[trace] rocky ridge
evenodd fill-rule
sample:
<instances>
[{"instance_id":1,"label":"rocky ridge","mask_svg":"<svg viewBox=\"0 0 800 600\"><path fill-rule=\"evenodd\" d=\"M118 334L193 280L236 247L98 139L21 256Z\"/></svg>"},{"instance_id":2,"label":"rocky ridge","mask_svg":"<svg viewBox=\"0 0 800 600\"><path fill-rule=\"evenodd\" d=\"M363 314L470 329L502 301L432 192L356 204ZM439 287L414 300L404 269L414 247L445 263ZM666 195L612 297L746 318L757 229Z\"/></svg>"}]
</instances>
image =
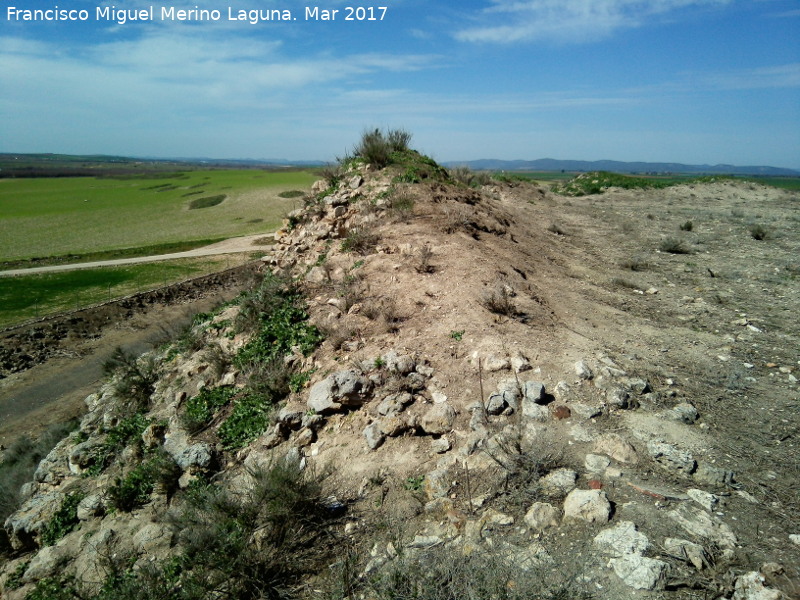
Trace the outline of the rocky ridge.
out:
<instances>
[{"instance_id":1,"label":"rocky ridge","mask_svg":"<svg viewBox=\"0 0 800 600\"><path fill-rule=\"evenodd\" d=\"M205 351L159 350L146 359L159 365L143 430L99 466L101 450L126 417L114 380L86 399L87 411L78 431L61 442L39 466L34 481L24 487L25 504L5 521L5 531L14 553L0 576L0 589L9 600L25 598L39 580L67 572L89 590L98 590L106 575L103 560L110 554L130 554L134 571L175 554L180 537L164 514L193 482L208 477L235 490L253 469L287 456L305 467L327 472L335 502L347 507L341 533L365 549L358 576L369 579L394 563L440 549L452 554L497 556L521 572L554 572L570 584L576 598L727 598L749 600L789 598L798 591L791 566L777 557L754 566L735 517L759 502L722 455L710 450L704 415L670 378L647 367L631 353L604 347L602 336L591 339L573 329L568 298L555 295L546 282L557 270L559 238L525 209L553 201L548 190L526 183L492 183L476 191L433 176L414 184L396 183L394 171L355 166L333 188L319 181L305 207L290 214L263 266L272 273L290 273L302 282L311 321L325 333L324 343L307 357L297 348L284 359L309 380L276 409L265 432L241 449L226 448L215 435L216 422L198 435L186 428L186 402L206 389L242 386L246 373L227 362L220 372ZM158 485L131 511L113 510L109 491L159 448L176 466L177 490ZM240 308L234 304L197 326L204 345L232 356L250 340L232 325ZM49 544L50 525L70 497L78 498L75 528ZM391 541L374 532L378 518L390 518L404 530Z\"/></svg>"}]
</instances>

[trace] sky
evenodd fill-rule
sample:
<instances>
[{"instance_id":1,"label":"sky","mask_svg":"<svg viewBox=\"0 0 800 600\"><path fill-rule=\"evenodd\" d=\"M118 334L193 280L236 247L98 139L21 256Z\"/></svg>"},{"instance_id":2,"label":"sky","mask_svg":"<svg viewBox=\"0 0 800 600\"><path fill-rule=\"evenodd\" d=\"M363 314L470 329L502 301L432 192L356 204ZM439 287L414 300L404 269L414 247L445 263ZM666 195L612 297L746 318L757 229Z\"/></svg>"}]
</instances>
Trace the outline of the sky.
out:
<instances>
[{"instance_id":1,"label":"sky","mask_svg":"<svg viewBox=\"0 0 800 600\"><path fill-rule=\"evenodd\" d=\"M0 17L0 152L42 152L160 157L271 158L332 161L350 151L366 128L403 128L413 134L412 146L442 162L487 158L531 160L541 158L777 166L800 169L800 1L791 0L378 0L373 4L340 0L229 0L162 1L4 0ZM86 20L31 21L8 9L85 10ZM219 20L162 20L162 8L219 10ZM98 18L97 7L121 10L153 10L154 21L125 21ZM292 20L250 21L229 18L253 9L290 11ZM307 8L337 12L332 20L305 19ZM347 16L374 16L375 20L346 20Z\"/></svg>"}]
</instances>

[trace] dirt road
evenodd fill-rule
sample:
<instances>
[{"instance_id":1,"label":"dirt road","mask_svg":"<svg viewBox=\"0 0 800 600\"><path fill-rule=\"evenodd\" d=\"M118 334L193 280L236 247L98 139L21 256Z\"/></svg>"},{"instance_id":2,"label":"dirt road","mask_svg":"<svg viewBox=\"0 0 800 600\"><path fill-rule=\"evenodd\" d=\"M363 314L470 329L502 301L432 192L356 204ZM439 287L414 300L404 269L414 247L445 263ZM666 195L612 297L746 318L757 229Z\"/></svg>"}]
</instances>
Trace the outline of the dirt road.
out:
<instances>
[{"instance_id":1,"label":"dirt road","mask_svg":"<svg viewBox=\"0 0 800 600\"><path fill-rule=\"evenodd\" d=\"M56 265L0 271L0 277L74 270L81 269L125 265L217 255L238 253L254 251L268 244L275 235L270 233L232 238L206 246L188 251L174 253L91 262ZM269 238L261 243L264 238Z\"/></svg>"}]
</instances>

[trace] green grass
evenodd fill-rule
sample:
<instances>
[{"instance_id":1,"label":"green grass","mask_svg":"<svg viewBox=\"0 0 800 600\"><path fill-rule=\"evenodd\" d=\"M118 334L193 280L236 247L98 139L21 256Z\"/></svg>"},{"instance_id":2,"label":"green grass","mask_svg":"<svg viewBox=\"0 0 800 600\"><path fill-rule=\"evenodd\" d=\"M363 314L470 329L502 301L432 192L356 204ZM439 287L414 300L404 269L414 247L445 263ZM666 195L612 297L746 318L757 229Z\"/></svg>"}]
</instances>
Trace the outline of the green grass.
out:
<instances>
[{"instance_id":1,"label":"green grass","mask_svg":"<svg viewBox=\"0 0 800 600\"><path fill-rule=\"evenodd\" d=\"M8 277L0 277L0 328L29 319L83 307L115 298L216 271L234 259L220 258L197 258L124 266L77 270L73 271Z\"/></svg>"},{"instance_id":2,"label":"green grass","mask_svg":"<svg viewBox=\"0 0 800 600\"><path fill-rule=\"evenodd\" d=\"M311 185L317 177L310 171L269 172L254 170L209 170L125 178L44 178L0 180L0 262L22 259L89 253L189 241L204 238L221 238L256 233L277 228L284 214L293 207L293 199L281 198L279 194ZM189 210L190 203L198 198L227 195L223 203L200 210Z\"/></svg>"}]
</instances>

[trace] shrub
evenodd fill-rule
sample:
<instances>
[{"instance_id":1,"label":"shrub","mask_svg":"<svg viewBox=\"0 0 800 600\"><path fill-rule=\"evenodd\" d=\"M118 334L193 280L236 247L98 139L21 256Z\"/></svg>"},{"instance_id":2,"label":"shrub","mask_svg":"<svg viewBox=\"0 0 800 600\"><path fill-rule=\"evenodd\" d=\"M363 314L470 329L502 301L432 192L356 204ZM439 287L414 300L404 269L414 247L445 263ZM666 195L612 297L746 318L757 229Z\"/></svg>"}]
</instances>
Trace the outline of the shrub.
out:
<instances>
[{"instance_id":1,"label":"shrub","mask_svg":"<svg viewBox=\"0 0 800 600\"><path fill-rule=\"evenodd\" d=\"M496 314L514 317L517 313L517 309L512 299L512 295L506 286L500 286L494 290L484 295L480 302L482 306L491 312Z\"/></svg>"},{"instance_id":2,"label":"shrub","mask_svg":"<svg viewBox=\"0 0 800 600\"><path fill-rule=\"evenodd\" d=\"M265 431L270 422L270 416L277 398L257 393L251 393L235 399L233 411L220 427L217 433L225 449L237 449L243 447L255 439Z\"/></svg>"},{"instance_id":3,"label":"shrub","mask_svg":"<svg viewBox=\"0 0 800 600\"><path fill-rule=\"evenodd\" d=\"M363 132L360 143L355 147L353 152L355 156L363 159L376 168L382 168L388 165L390 161L391 148L384 134L378 129Z\"/></svg>"},{"instance_id":4,"label":"shrub","mask_svg":"<svg viewBox=\"0 0 800 600\"><path fill-rule=\"evenodd\" d=\"M690 252L689 248L685 245L683 241L677 238L671 237L667 237L661 241L659 248L661 251L673 254L689 254Z\"/></svg>"},{"instance_id":5,"label":"shrub","mask_svg":"<svg viewBox=\"0 0 800 600\"><path fill-rule=\"evenodd\" d=\"M691 232L693 229L693 221L689 220L679 226L680 231L684 231Z\"/></svg>"},{"instance_id":6,"label":"shrub","mask_svg":"<svg viewBox=\"0 0 800 600\"><path fill-rule=\"evenodd\" d=\"M401 222L408 222L413 215L415 203L414 199L409 193L397 192L393 196L391 202L391 214Z\"/></svg>"},{"instance_id":7,"label":"shrub","mask_svg":"<svg viewBox=\"0 0 800 600\"><path fill-rule=\"evenodd\" d=\"M748 228L749 233L753 239L760 241L766 240L770 234L769 230L766 226L759 224L751 224Z\"/></svg>"},{"instance_id":8,"label":"shrub","mask_svg":"<svg viewBox=\"0 0 800 600\"><path fill-rule=\"evenodd\" d=\"M177 488L181 470L169 454L163 451L159 451L146 461L138 465L124 477L116 478L115 483L108 491L109 504L115 509L128 512L148 502L157 485L161 486L161 490L168 495L174 492Z\"/></svg>"},{"instance_id":9,"label":"shrub","mask_svg":"<svg viewBox=\"0 0 800 600\"><path fill-rule=\"evenodd\" d=\"M354 252L363 256L370 254L374 251L380 238L377 234L364 227L360 227L350 230L342 242L341 247L341 252Z\"/></svg>"},{"instance_id":10,"label":"shrub","mask_svg":"<svg viewBox=\"0 0 800 600\"><path fill-rule=\"evenodd\" d=\"M391 153L396 152L402 152L407 151L412 135L401 129L390 130L383 132L377 128L372 130L368 130L363 133L360 141L353 151L354 156L364 160L376 168L382 168L388 166L392 161Z\"/></svg>"},{"instance_id":11,"label":"shrub","mask_svg":"<svg viewBox=\"0 0 800 600\"><path fill-rule=\"evenodd\" d=\"M134 412L139 412L149 407L151 398L158 375L157 366L154 357L148 354L138 357L117 347L112 355L103 365L103 371L108 376L115 375L114 388L119 398Z\"/></svg>"},{"instance_id":12,"label":"shrub","mask_svg":"<svg viewBox=\"0 0 800 600\"><path fill-rule=\"evenodd\" d=\"M182 416L182 421L187 430L191 433L196 433L204 428L210 423L218 409L226 405L231 399L235 393L235 388L228 386L222 386L215 388L204 388L196 395L189 399L186 403L185 410Z\"/></svg>"},{"instance_id":13,"label":"shrub","mask_svg":"<svg viewBox=\"0 0 800 600\"><path fill-rule=\"evenodd\" d=\"M41 535L42 545L49 546L54 544L68 533L72 531L79 522L77 515L77 509L78 505L86 495L80 492L73 492L63 497L60 507L47 523Z\"/></svg>"},{"instance_id":14,"label":"shrub","mask_svg":"<svg viewBox=\"0 0 800 600\"><path fill-rule=\"evenodd\" d=\"M182 511L171 518L180 536L184 552L180 560L186 571L180 585L184 591L194 590L198 597L221 597L245 600L289 598L303 574L316 569L325 550L319 539L326 534L325 524L334 514L323 505L320 479L303 471L297 461L279 460L267 468L250 472L250 485L235 494L214 486L199 487L187 496L187 502Z\"/></svg>"},{"instance_id":15,"label":"shrub","mask_svg":"<svg viewBox=\"0 0 800 600\"><path fill-rule=\"evenodd\" d=\"M470 168L466 166L462 166L452 168L447 170L448 175L451 180L457 183L468 187L477 188L490 183L492 178L489 173L482 171L474 171Z\"/></svg>"},{"instance_id":16,"label":"shrub","mask_svg":"<svg viewBox=\"0 0 800 600\"><path fill-rule=\"evenodd\" d=\"M412 134L402 129L394 129L392 130L388 130L386 134L386 140L393 152L402 152L408 150L410 142L412 138Z\"/></svg>"},{"instance_id":17,"label":"shrub","mask_svg":"<svg viewBox=\"0 0 800 600\"><path fill-rule=\"evenodd\" d=\"M626 269L633 271L643 271L647 269L649 265L648 264L647 259L641 256L637 255L627 259L625 259L620 262L620 266Z\"/></svg>"}]
</instances>

